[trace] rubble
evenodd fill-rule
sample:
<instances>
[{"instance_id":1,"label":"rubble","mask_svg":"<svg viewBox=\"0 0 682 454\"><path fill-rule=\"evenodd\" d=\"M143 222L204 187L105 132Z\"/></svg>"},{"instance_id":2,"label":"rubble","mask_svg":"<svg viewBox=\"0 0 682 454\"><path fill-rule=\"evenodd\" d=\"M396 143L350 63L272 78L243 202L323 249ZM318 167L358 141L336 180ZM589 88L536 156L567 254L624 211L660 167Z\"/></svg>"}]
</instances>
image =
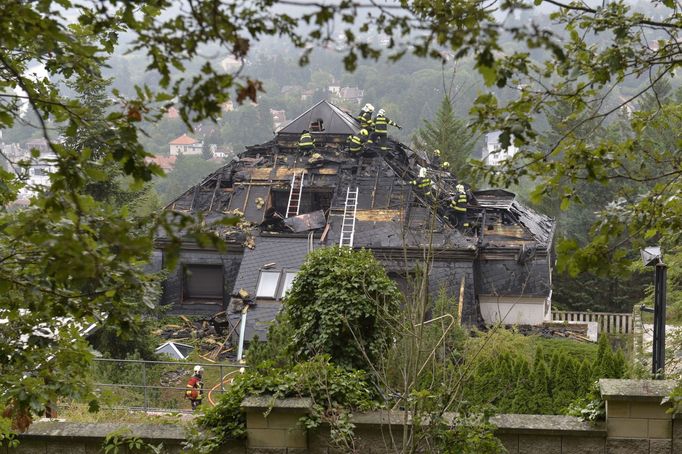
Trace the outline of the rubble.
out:
<instances>
[{"instance_id":1,"label":"rubble","mask_svg":"<svg viewBox=\"0 0 682 454\"><path fill-rule=\"evenodd\" d=\"M196 347L202 358L212 362L225 360L234 356L234 347L230 340L235 328L229 321L225 311L213 315L209 318L204 318L193 320L183 316L180 317L184 324L169 324L165 325L154 333L164 339L171 341L164 344L160 348L171 343L179 344L177 341L192 341L194 346L186 346L192 348Z\"/></svg>"}]
</instances>

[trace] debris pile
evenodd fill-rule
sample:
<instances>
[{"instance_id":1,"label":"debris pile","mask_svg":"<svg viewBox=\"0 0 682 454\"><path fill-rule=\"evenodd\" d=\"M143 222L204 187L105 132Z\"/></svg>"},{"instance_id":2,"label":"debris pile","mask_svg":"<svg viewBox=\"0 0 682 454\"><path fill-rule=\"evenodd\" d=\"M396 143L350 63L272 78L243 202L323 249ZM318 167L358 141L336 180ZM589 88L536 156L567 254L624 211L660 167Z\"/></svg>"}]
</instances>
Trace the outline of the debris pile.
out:
<instances>
[{"instance_id":1,"label":"debris pile","mask_svg":"<svg viewBox=\"0 0 682 454\"><path fill-rule=\"evenodd\" d=\"M222 361L235 355L233 346L230 339L234 333L234 329L229 322L226 313L222 311L208 318L192 320L184 316L180 316L182 324L169 324L165 325L154 333L166 340L181 341L189 341L196 346L201 357L210 362Z\"/></svg>"},{"instance_id":2,"label":"debris pile","mask_svg":"<svg viewBox=\"0 0 682 454\"><path fill-rule=\"evenodd\" d=\"M541 336L546 338L559 337L568 338L584 342L595 342L588 335L588 324L572 324L568 325L561 323L546 323L540 326L526 325L519 325L515 327L518 332L526 336L535 335Z\"/></svg>"}]
</instances>

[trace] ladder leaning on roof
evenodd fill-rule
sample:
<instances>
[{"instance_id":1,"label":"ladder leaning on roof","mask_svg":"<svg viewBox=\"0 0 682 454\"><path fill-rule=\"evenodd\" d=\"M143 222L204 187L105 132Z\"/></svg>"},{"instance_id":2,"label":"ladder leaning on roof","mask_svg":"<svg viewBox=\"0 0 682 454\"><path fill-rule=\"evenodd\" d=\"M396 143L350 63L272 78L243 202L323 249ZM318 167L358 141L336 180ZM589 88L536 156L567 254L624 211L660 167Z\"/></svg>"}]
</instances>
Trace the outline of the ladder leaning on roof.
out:
<instances>
[{"instance_id":1,"label":"ladder leaning on roof","mask_svg":"<svg viewBox=\"0 0 682 454\"><path fill-rule=\"evenodd\" d=\"M286 218L299 215L300 207L301 196L303 184L304 171L299 173L294 173L292 177L291 186L287 209Z\"/></svg>"},{"instance_id":2,"label":"ladder leaning on roof","mask_svg":"<svg viewBox=\"0 0 682 454\"><path fill-rule=\"evenodd\" d=\"M349 185L347 193L344 210L341 233L339 243L340 246L347 246L352 248L354 236L359 189L357 187L352 191Z\"/></svg>"}]
</instances>

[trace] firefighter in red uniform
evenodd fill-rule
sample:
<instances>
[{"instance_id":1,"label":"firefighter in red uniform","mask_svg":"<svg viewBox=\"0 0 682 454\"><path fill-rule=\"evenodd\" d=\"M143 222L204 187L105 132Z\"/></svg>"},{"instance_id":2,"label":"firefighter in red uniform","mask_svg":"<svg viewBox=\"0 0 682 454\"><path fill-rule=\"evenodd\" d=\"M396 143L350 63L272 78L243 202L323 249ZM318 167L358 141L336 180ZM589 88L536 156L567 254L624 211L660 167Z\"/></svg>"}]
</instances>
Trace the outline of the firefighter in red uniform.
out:
<instances>
[{"instance_id":1,"label":"firefighter in red uniform","mask_svg":"<svg viewBox=\"0 0 682 454\"><path fill-rule=\"evenodd\" d=\"M187 384L187 389L185 393L185 397L191 401L192 410L196 410L197 407L201 404L203 396L203 388L202 375L204 371L202 366L198 365L194 367L194 372L192 376L189 380Z\"/></svg>"}]
</instances>

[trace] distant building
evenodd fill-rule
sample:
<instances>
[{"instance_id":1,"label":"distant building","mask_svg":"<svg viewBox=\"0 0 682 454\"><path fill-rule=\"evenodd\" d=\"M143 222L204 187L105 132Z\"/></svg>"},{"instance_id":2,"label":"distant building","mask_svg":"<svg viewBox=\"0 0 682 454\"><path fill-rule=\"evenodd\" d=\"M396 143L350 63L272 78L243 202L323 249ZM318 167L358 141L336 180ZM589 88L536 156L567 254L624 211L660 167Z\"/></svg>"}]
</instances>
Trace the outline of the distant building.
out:
<instances>
[{"instance_id":1,"label":"distant building","mask_svg":"<svg viewBox=\"0 0 682 454\"><path fill-rule=\"evenodd\" d=\"M332 85L328 86L328 91L334 95L338 95L340 91L341 87L337 85Z\"/></svg>"},{"instance_id":2,"label":"distant building","mask_svg":"<svg viewBox=\"0 0 682 454\"><path fill-rule=\"evenodd\" d=\"M11 163L17 173L23 175L26 186L20 190L19 196L25 198L31 197L35 194L38 187L46 187L50 186L50 174L56 170L56 156L45 139L41 138L31 140L25 143L23 149L23 156L15 156L17 160ZM31 163L26 167L19 166L17 162L22 160ZM32 156L32 150L37 150L40 154L36 157Z\"/></svg>"},{"instance_id":3,"label":"distant building","mask_svg":"<svg viewBox=\"0 0 682 454\"><path fill-rule=\"evenodd\" d=\"M276 129L286 122L286 111L284 110L278 110L270 109L270 112L272 116L274 128Z\"/></svg>"},{"instance_id":4,"label":"distant building","mask_svg":"<svg viewBox=\"0 0 682 454\"><path fill-rule=\"evenodd\" d=\"M360 104L364 95L364 90L362 90L357 87L342 87L339 92L339 98L345 101L356 102L354 103Z\"/></svg>"},{"instance_id":5,"label":"distant building","mask_svg":"<svg viewBox=\"0 0 682 454\"><path fill-rule=\"evenodd\" d=\"M190 137L186 134L184 134L169 143L171 156L176 156L181 154L186 155L198 155L202 154L203 143L195 139Z\"/></svg>"},{"instance_id":6,"label":"distant building","mask_svg":"<svg viewBox=\"0 0 682 454\"><path fill-rule=\"evenodd\" d=\"M165 117L169 119L175 119L179 118L179 111L174 107L172 106L168 108L165 114Z\"/></svg>"},{"instance_id":7,"label":"distant building","mask_svg":"<svg viewBox=\"0 0 682 454\"><path fill-rule=\"evenodd\" d=\"M497 166L503 161L512 157L520 150L512 144L506 149L502 148L499 138L501 131L497 131L486 134L484 147L482 151L482 160L486 165L493 166Z\"/></svg>"},{"instance_id":8,"label":"distant building","mask_svg":"<svg viewBox=\"0 0 682 454\"><path fill-rule=\"evenodd\" d=\"M303 87L299 85L283 85L281 89L281 93L284 94L301 91L303 90Z\"/></svg>"},{"instance_id":9,"label":"distant building","mask_svg":"<svg viewBox=\"0 0 682 454\"><path fill-rule=\"evenodd\" d=\"M44 138L39 138L37 139L33 139L28 141L24 144L24 148L30 155L30 151L34 149L38 150L41 154L46 154L50 152L49 146L47 142Z\"/></svg>"},{"instance_id":10,"label":"distant building","mask_svg":"<svg viewBox=\"0 0 682 454\"><path fill-rule=\"evenodd\" d=\"M146 163L154 163L161 167L165 172L169 172L173 170L177 160L177 156L166 156L159 155L145 158Z\"/></svg>"},{"instance_id":11,"label":"distant building","mask_svg":"<svg viewBox=\"0 0 682 454\"><path fill-rule=\"evenodd\" d=\"M212 150L212 154L213 158L218 158L224 160L230 160L234 158L235 154L232 148L228 146L216 146Z\"/></svg>"}]
</instances>

